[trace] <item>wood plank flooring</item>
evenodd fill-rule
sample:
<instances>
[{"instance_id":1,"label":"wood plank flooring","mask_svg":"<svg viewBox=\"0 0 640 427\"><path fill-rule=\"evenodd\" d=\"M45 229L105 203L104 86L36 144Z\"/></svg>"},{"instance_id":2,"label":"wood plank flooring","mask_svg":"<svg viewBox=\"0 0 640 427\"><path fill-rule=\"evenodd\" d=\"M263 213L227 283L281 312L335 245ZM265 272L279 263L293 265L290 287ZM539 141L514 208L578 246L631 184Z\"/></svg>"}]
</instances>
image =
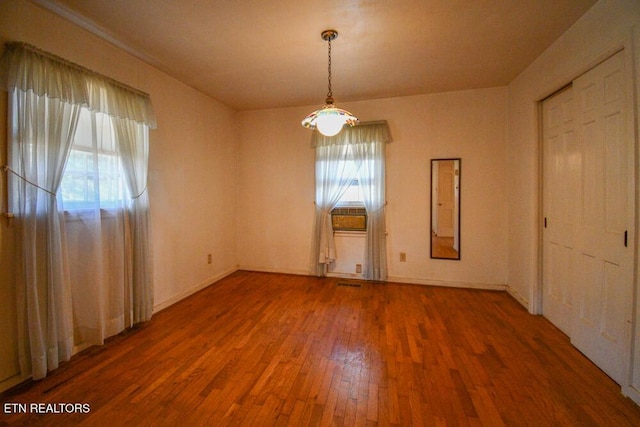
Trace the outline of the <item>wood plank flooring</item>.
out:
<instances>
[{"instance_id":1,"label":"wood plank flooring","mask_svg":"<svg viewBox=\"0 0 640 427\"><path fill-rule=\"evenodd\" d=\"M401 284L356 282L361 286L339 286L342 280L240 271L155 315L146 325L111 339L105 346L88 349L41 381L29 383L0 395L0 404L15 403L87 403L91 411L83 414L0 414L0 425L181 426L218 425L293 426L319 425L418 426L571 426L575 425L640 426L640 408L621 395L619 386L570 345L566 336L542 317L533 316L504 292L442 288Z\"/></svg>"},{"instance_id":2,"label":"wood plank flooring","mask_svg":"<svg viewBox=\"0 0 640 427\"><path fill-rule=\"evenodd\" d=\"M432 232L432 240L431 242L432 246L431 253L432 257L436 258L457 259L459 258L459 253L453 248L454 244L454 237L439 237Z\"/></svg>"}]
</instances>

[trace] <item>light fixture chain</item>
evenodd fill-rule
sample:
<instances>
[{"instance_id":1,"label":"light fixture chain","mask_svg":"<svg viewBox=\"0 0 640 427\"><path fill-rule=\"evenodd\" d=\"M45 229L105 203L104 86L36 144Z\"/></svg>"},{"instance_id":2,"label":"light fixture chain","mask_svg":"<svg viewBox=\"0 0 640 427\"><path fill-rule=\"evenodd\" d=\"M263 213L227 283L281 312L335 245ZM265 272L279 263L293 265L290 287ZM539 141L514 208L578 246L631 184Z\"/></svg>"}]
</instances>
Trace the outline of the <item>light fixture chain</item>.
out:
<instances>
[{"instance_id":1,"label":"light fixture chain","mask_svg":"<svg viewBox=\"0 0 640 427\"><path fill-rule=\"evenodd\" d=\"M331 38L329 38L328 41L328 88L327 99L331 99L332 101L332 97L331 70Z\"/></svg>"},{"instance_id":2,"label":"light fixture chain","mask_svg":"<svg viewBox=\"0 0 640 427\"><path fill-rule=\"evenodd\" d=\"M352 126L358 123L358 119L348 111L335 107L332 95L332 74L331 41L339 35L336 30L326 30L321 33L321 38L328 43L328 91L325 103L321 108L308 115L301 123L303 127L316 130L323 135L329 137L336 135L345 125Z\"/></svg>"}]
</instances>

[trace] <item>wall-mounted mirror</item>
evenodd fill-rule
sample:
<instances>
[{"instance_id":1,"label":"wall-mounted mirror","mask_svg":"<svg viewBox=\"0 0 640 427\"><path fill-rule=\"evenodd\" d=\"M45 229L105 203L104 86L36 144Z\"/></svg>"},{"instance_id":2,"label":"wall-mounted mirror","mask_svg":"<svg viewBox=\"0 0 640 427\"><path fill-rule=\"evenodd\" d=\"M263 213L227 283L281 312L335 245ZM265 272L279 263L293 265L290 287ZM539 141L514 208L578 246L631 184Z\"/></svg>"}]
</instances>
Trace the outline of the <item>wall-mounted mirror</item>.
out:
<instances>
[{"instance_id":1,"label":"wall-mounted mirror","mask_svg":"<svg viewBox=\"0 0 640 427\"><path fill-rule=\"evenodd\" d=\"M432 159L431 166L431 258L460 260L460 195L461 161L459 157L449 159Z\"/></svg>"}]
</instances>

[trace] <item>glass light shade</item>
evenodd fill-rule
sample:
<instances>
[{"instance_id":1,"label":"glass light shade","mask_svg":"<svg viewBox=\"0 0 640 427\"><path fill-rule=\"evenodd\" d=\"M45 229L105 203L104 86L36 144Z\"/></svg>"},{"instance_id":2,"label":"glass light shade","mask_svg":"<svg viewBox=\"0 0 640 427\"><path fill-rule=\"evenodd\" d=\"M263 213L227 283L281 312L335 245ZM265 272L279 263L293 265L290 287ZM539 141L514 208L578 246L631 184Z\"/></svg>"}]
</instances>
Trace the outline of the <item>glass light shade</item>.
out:
<instances>
[{"instance_id":1,"label":"glass light shade","mask_svg":"<svg viewBox=\"0 0 640 427\"><path fill-rule=\"evenodd\" d=\"M331 104L325 104L322 108L311 113L301 123L303 127L311 129L316 129L325 136L333 136L339 133L342 128L345 124L352 126L358 122L358 119L349 112L345 110L335 107Z\"/></svg>"}]
</instances>

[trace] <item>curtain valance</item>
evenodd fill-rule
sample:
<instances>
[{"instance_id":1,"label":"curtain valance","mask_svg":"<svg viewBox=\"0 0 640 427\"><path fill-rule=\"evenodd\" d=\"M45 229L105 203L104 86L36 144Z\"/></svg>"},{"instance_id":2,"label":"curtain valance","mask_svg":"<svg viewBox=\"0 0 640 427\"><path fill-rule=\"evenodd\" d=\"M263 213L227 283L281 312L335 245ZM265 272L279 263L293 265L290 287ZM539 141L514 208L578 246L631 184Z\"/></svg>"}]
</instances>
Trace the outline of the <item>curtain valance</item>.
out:
<instances>
[{"instance_id":1,"label":"curtain valance","mask_svg":"<svg viewBox=\"0 0 640 427\"><path fill-rule=\"evenodd\" d=\"M25 92L32 91L38 95L58 99L71 104L83 105L90 109L113 116L132 120L152 128L157 126L149 95L105 76L23 42L10 42L5 45L6 49L0 61L0 81L9 92L17 88Z\"/></svg>"},{"instance_id":2,"label":"curtain valance","mask_svg":"<svg viewBox=\"0 0 640 427\"><path fill-rule=\"evenodd\" d=\"M363 143L381 142L386 143L392 142L391 135L387 121L377 121L375 122L365 122L352 127L345 126L341 132L334 136L330 137L325 136L316 130L312 131L311 142L312 147L335 145L347 145Z\"/></svg>"}]
</instances>

